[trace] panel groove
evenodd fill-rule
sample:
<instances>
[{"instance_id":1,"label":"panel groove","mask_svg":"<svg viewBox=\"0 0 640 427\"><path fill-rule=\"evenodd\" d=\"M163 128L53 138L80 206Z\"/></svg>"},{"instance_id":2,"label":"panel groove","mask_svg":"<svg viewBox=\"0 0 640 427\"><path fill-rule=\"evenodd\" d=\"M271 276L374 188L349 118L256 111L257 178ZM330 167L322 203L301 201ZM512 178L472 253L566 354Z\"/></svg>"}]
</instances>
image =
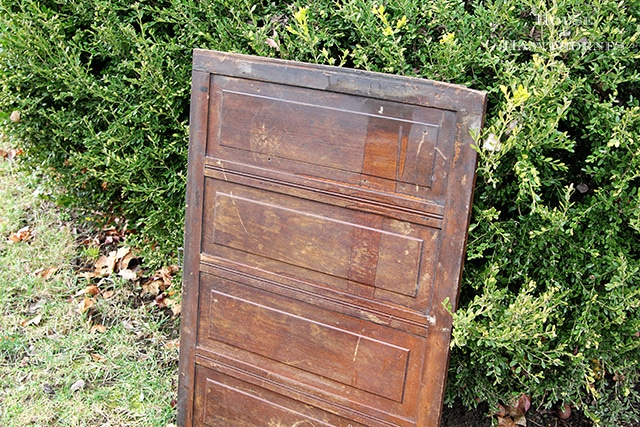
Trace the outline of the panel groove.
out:
<instances>
[{"instance_id":1,"label":"panel groove","mask_svg":"<svg viewBox=\"0 0 640 427\"><path fill-rule=\"evenodd\" d=\"M228 260L202 255L201 260L201 270L215 276L221 273L229 278L242 277L242 281L251 286L277 293L281 291L285 296L305 302L316 299L316 303L339 312L347 312L354 316L379 324L406 331L414 335L425 337L432 318L422 313L396 307L392 309L388 304L383 307L388 311L382 311L382 307L376 310L367 306L372 305L379 306L379 302L363 299L358 303L351 297L352 302L347 302L332 295L337 293L331 290L329 295L322 294L320 289L309 287L308 291L296 284L310 285L287 277L281 277L277 279L271 279L242 272L239 264L234 268L224 266L231 264Z\"/></svg>"},{"instance_id":2,"label":"panel groove","mask_svg":"<svg viewBox=\"0 0 640 427\"><path fill-rule=\"evenodd\" d=\"M436 205L431 206L432 210L426 209L421 210L395 205L391 203L378 202L362 197L344 194L336 191L329 191L309 185L303 185L276 179L267 178L259 175L217 166L218 160L208 158L204 173L207 176L213 178L222 178L223 181L232 181L233 177L248 178L255 181L256 186L264 185L266 183L273 184L285 188L299 189L311 193L315 193L345 200L352 204L345 204L345 207L358 210L366 210L369 205L368 209L375 213L379 213L381 210L391 215L395 211L412 215L417 222L436 228L440 228L443 217L442 212L442 206ZM299 175L294 178L305 179L310 185L314 182L327 184L327 181L321 181L314 177L304 177ZM415 202L415 199L407 196L394 195L392 199L400 199L404 196L408 202ZM367 193L366 189L344 186L345 189L354 189L360 192ZM378 193L368 192L373 195Z\"/></svg>"}]
</instances>

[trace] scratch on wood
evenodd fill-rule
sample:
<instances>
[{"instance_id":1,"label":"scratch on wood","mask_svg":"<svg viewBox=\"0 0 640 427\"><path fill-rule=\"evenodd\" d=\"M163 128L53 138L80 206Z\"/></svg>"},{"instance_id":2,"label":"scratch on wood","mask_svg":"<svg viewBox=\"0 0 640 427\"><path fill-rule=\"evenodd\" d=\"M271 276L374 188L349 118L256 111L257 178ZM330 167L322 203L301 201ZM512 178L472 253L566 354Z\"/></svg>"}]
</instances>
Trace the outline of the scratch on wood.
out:
<instances>
[{"instance_id":1,"label":"scratch on wood","mask_svg":"<svg viewBox=\"0 0 640 427\"><path fill-rule=\"evenodd\" d=\"M363 313L368 320L374 323L384 325L388 324L388 322L382 319L374 314L366 312L363 312Z\"/></svg>"},{"instance_id":2,"label":"scratch on wood","mask_svg":"<svg viewBox=\"0 0 640 427\"><path fill-rule=\"evenodd\" d=\"M358 339L355 349L353 357L353 358L354 363L357 357L358 352L360 343L362 338L362 336L359 336Z\"/></svg>"},{"instance_id":3,"label":"scratch on wood","mask_svg":"<svg viewBox=\"0 0 640 427\"><path fill-rule=\"evenodd\" d=\"M439 154L441 155L444 160L447 160L447 158L441 151L438 147L435 147L435 151Z\"/></svg>"},{"instance_id":4,"label":"scratch on wood","mask_svg":"<svg viewBox=\"0 0 640 427\"><path fill-rule=\"evenodd\" d=\"M421 151L422 146L425 141L425 138L427 134L427 133L426 129L422 134L422 137L419 143L416 155L416 159L418 157Z\"/></svg>"},{"instance_id":5,"label":"scratch on wood","mask_svg":"<svg viewBox=\"0 0 640 427\"><path fill-rule=\"evenodd\" d=\"M240 221L240 223L245 232L245 233L249 234L247 229L245 226L240 214L239 208L237 206L234 199L232 192L230 190L229 195L230 193L232 203L236 211L236 213Z\"/></svg>"},{"instance_id":6,"label":"scratch on wood","mask_svg":"<svg viewBox=\"0 0 640 427\"><path fill-rule=\"evenodd\" d=\"M315 424L308 420L300 420L302 421L298 421L291 425L291 427L299 427L306 426L315 427ZM270 420L268 427L288 427L284 424L279 420Z\"/></svg>"}]
</instances>

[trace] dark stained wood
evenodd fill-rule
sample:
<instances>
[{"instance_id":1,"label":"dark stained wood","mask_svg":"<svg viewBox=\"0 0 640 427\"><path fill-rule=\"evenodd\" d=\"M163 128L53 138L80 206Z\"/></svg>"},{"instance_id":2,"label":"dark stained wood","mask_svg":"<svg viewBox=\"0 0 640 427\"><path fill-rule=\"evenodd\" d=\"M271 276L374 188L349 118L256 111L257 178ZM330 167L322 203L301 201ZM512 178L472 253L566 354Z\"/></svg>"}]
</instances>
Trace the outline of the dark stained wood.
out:
<instances>
[{"instance_id":1,"label":"dark stained wood","mask_svg":"<svg viewBox=\"0 0 640 427\"><path fill-rule=\"evenodd\" d=\"M481 129L486 94L458 86L417 79L196 49L194 57L186 227L178 418L179 426L257 426L276 427L339 426L343 427L438 426L448 363L451 317L442 302L456 306L474 184L476 159L470 132Z\"/></svg>"}]
</instances>

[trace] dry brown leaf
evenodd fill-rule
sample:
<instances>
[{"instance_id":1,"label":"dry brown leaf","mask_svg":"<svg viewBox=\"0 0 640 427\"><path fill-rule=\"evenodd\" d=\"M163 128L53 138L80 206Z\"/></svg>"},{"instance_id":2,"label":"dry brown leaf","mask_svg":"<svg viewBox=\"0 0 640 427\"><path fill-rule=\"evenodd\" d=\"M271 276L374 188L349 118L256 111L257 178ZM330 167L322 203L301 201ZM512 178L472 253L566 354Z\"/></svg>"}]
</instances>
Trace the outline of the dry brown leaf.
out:
<instances>
[{"instance_id":1,"label":"dry brown leaf","mask_svg":"<svg viewBox=\"0 0 640 427\"><path fill-rule=\"evenodd\" d=\"M30 240L33 236L33 232L29 226L27 226L22 228L16 232L10 235L8 239L8 243L11 244L25 241Z\"/></svg>"},{"instance_id":2,"label":"dry brown leaf","mask_svg":"<svg viewBox=\"0 0 640 427\"><path fill-rule=\"evenodd\" d=\"M107 300L111 298L115 295L115 291L111 290L110 291L106 291L102 292L102 295L105 300Z\"/></svg>"},{"instance_id":3,"label":"dry brown leaf","mask_svg":"<svg viewBox=\"0 0 640 427\"><path fill-rule=\"evenodd\" d=\"M10 116L10 120L15 123L19 122L21 117L21 112L16 110L12 112Z\"/></svg>"},{"instance_id":4,"label":"dry brown leaf","mask_svg":"<svg viewBox=\"0 0 640 427\"><path fill-rule=\"evenodd\" d=\"M160 308L165 308L168 306L167 303L168 299L162 294L158 295L157 295L155 299L155 304Z\"/></svg>"},{"instance_id":5,"label":"dry brown leaf","mask_svg":"<svg viewBox=\"0 0 640 427\"><path fill-rule=\"evenodd\" d=\"M267 38L265 42L269 47L274 48L278 51L281 51L277 42L271 38Z\"/></svg>"},{"instance_id":6,"label":"dry brown leaf","mask_svg":"<svg viewBox=\"0 0 640 427\"><path fill-rule=\"evenodd\" d=\"M6 159L10 161L14 160L16 156L23 154L23 151L20 149L10 149L6 150L4 149L0 149L0 159Z\"/></svg>"},{"instance_id":7,"label":"dry brown leaf","mask_svg":"<svg viewBox=\"0 0 640 427\"><path fill-rule=\"evenodd\" d=\"M515 406L520 411L524 414L530 409L531 403L531 399L528 395L524 394L522 394L519 398Z\"/></svg>"},{"instance_id":8,"label":"dry brown leaf","mask_svg":"<svg viewBox=\"0 0 640 427\"><path fill-rule=\"evenodd\" d=\"M85 288L85 293L90 295L93 296L100 294L100 290L98 286L94 285L90 285Z\"/></svg>"},{"instance_id":9,"label":"dry brown leaf","mask_svg":"<svg viewBox=\"0 0 640 427\"><path fill-rule=\"evenodd\" d=\"M135 272L131 270L127 269L123 269L118 272L118 273L123 279L127 280L134 281L138 278L138 274Z\"/></svg>"},{"instance_id":10,"label":"dry brown leaf","mask_svg":"<svg viewBox=\"0 0 640 427\"><path fill-rule=\"evenodd\" d=\"M523 413L515 406L511 405L507 405L505 408L508 415L512 417L518 417L522 415Z\"/></svg>"},{"instance_id":11,"label":"dry brown leaf","mask_svg":"<svg viewBox=\"0 0 640 427\"><path fill-rule=\"evenodd\" d=\"M47 280L51 278L59 269L59 267L57 266L52 266L50 267L41 269L35 272L34 275L43 279L43 280Z\"/></svg>"},{"instance_id":12,"label":"dry brown leaf","mask_svg":"<svg viewBox=\"0 0 640 427\"><path fill-rule=\"evenodd\" d=\"M138 265L138 258L133 252L129 252L123 257L119 260L118 265L118 270L131 269L136 268L134 267ZM134 264L133 266L130 264Z\"/></svg>"},{"instance_id":13,"label":"dry brown leaf","mask_svg":"<svg viewBox=\"0 0 640 427\"><path fill-rule=\"evenodd\" d=\"M90 334L92 334L96 332L100 333L104 333L108 330L107 329L105 326L101 325L93 325L90 330Z\"/></svg>"},{"instance_id":14,"label":"dry brown leaf","mask_svg":"<svg viewBox=\"0 0 640 427\"><path fill-rule=\"evenodd\" d=\"M104 357L96 353L92 353L91 352L90 357L96 362L102 363L107 361L107 358Z\"/></svg>"},{"instance_id":15,"label":"dry brown leaf","mask_svg":"<svg viewBox=\"0 0 640 427\"><path fill-rule=\"evenodd\" d=\"M89 280L100 276L99 275L95 270L93 271L88 271L80 272L76 275L79 277Z\"/></svg>"},{"instance_id":16,"label":"dry brown leaf","mask_svg":"<svg viewBox=\"0 0 640 427\"><path fill-rule=\"evenodd\" d=\"M179 267L174 265L164 267L158 271L159 275L163 280L167 286L168 287L171 285L172 281L172 277L179 271Z\"/></svg>"},{"instance_id":17,"label":"dry brown leaf","mask_svg":"<svg viewBox=\"0 0 640 427\"><path fill-rule=\"evenodd\" d=\"M40 314L31 319L21 322L21 326L24 327L26 327L33 324L38 326L42 319L42 315Z\"/></svg>"},{"instance_id":18,"label":"dry brown leaf","mask_svg":"<svg viewBox=\"0 0 640 427\"><path fill-rule=\"evenodd\" d=\"M102 255L96 262L94 267L97 275L103 277L108 276L112 274L115 268L116 262L116 251L109 252L109 256Z\"/></svg>"},{"instance_id":19,"label":"dry brown leaf","mask_svg":"<svg viewBox=\"0 0 640 427\"><path fill-rule=\"evenodd\" d=\"M181 304L177 301L169 298L163 297L161 302L165 307L169 307L172 311L173 317L176 317L180 315L181 311ZM157 303L157 298L156 301Z\"/></svg>"},{"instance_id":20,"label":"dry brown leaf","mask_svg":"<svg viewBox=\"0 0 640 427\"><path fill-rule=\"evenodd\" d=\"M170 307L172 311L174 317L178 317L181 313L181 304L179 303L175 303L177 304L170 305Z\"/></svg>"},{"instance_id":21,"label":"dry brown leaf","mask_svg":"<svg viewBox=\"0 0 640 427\"><path fill-rule=\"evenodd\" d=\"M164 347L169 350L175 349L179 349L180 345L179 339L175 339L166 343Z\"/></svg>"},{"instance_id":22,"label":"dry brown leaf","mask_svg":"<svg viewBox=\"0 0 640 427\"><path fill-rule=\"evenodd\" d=\"M96 285L90 285L77 292L74 296L74 298L87 294L94 296L100 294L101 292L98 286Z\"/></svg>"},{"instance_id":23,"label":"dry brown leaf","mask_svg":"<svg viewBox=\"0 0 640 427\"><path fill-rule=\"evenodd\" d=\"M83 314L84 313L88 310L95 305L95 300L91 298L85 297L78 305L78 306L76 310L79 314Z\"/></svg>"},{"instance_id":24,"label":"dry brown leaf","mask_svg":"<svg viewBox=\"0 0 640 427\"><path fill-rule=\"evenodd\" d=\"M118 249L115 256L118 261L122 260L123 258L129 254L130 254L131 251L129 247L122 247Z\"/></svg>"},{"instance_id":25,"label":"dry brown leaf","mask_svg":"<svg viewBox=\"0 0 640 427\"><path fill-rule=\"evenodd\" d=\"M79 291L75 294L74 294L72 298L75 298L82 295L86 294L86 288L83 289Z\"/></svg>"},{"instance_id":26,"label":"dry brown leaf","mask_svg":"<svg viewBox=\"0 0 640 427\"><path fill-rule=\"evenodd\" d=\"M527 426L527 422L525 417L524 414L521 415L514 418L514 424L520 426L526 427Z\"/></svg>"},{"instance_id":27,"label":"dry brown leaf","mask_svg":"<svg viewBox=\"0 0 640 427\"><path fill-rule=\"evenodd\" d=\"M526 419L524 413L519 407L510 405L507 405L505 408L508 415L512 418L515 425L522 426L526 426L527 424Z\"/></svg>"},{"instance_id":28,"label":"dry brown leaf","mask_svg":"<svg viewBox=\"0 0 640 427\"><path fill-rule=\"evenodd\" d=\"M513 420L509 417L498 417L498 427L515 427L515 424Z\"/></svg>"},{"instance_id":29,"label":"dry brown leaf","mask_svg":"<svg viewBox=\"0 0 640 427\"><path fill-rule=\"evenodd\" d=\"M141 295L145 295L148 294L155 297L162 291L165 286L163 280L155 279L157 280L152 280L142 285L142 290Z\"/></svg>"}]
</instances>

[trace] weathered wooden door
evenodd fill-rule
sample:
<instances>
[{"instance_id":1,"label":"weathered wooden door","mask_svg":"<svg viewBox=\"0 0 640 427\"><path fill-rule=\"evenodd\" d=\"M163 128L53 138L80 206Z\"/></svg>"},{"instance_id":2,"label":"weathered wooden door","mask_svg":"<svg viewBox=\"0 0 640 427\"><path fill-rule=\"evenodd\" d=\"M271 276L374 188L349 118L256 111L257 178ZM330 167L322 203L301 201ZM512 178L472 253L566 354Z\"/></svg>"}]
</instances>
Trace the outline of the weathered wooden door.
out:
<instances>
[{"instance_id":1,"label":"weathered wooden door","mask_svg":"<svg viewBox=\"0 0 640 427\"><path fill-rule=\"evenodd\" d=\"M442 302L456 303L474 183L476 159L470 132L480 130L486 95L462 87L416 79L224 53L198 50L194 52L179 394L179 423L184 426L281 427L332 426L438 426L448 359L451 318Z\"/></svg>"}]
</instances>

